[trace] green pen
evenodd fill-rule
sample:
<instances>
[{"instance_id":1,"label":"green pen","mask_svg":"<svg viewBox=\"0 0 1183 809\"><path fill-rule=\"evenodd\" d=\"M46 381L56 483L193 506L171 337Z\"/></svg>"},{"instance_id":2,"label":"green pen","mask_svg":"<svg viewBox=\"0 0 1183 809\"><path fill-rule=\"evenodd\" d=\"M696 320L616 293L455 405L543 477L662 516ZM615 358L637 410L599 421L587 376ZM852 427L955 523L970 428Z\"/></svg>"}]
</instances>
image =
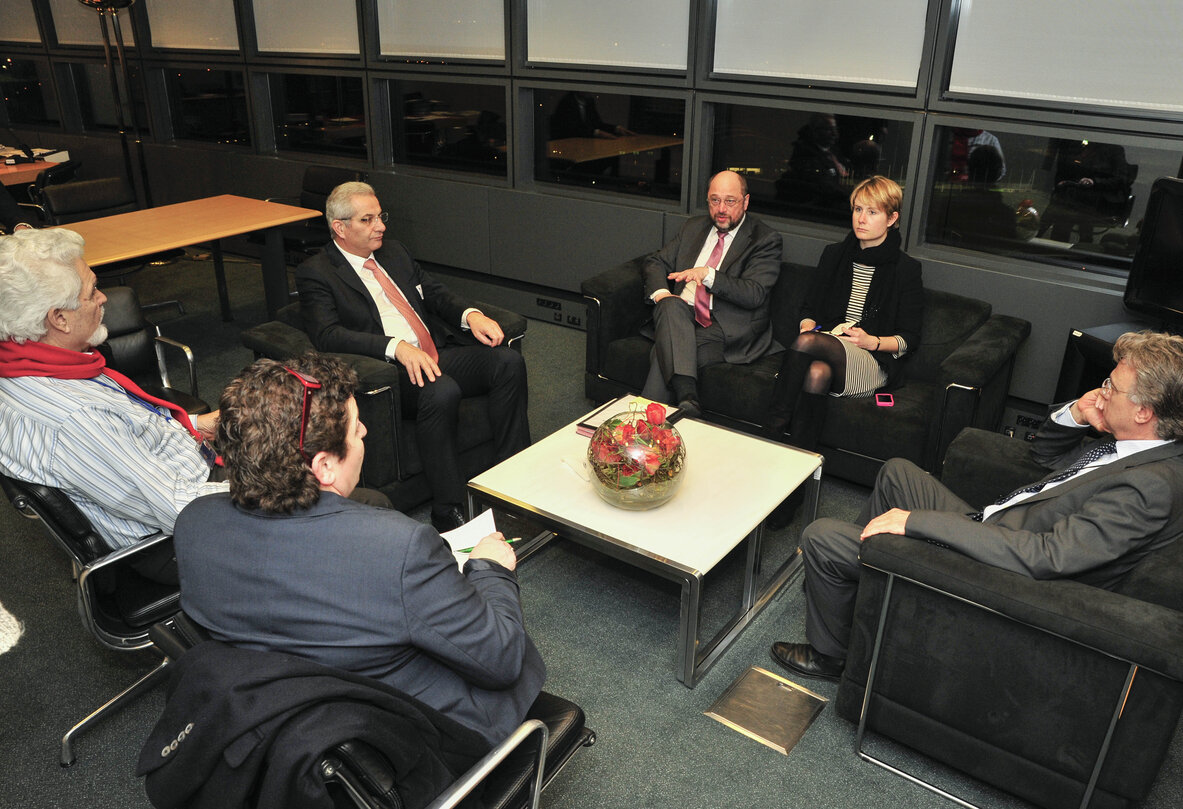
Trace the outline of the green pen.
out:
<instances>
[{"instance_id":1,"label":"green pen","mask_svg":"<svg viewBox=\"0 0 1183 809\"><path fill-rule=\"evenodd\" d=\"M516 538L505 540L507 544L511 545L521 540L521 537L516 537ZM460 550L455 553L470 553L474 550L475 546Z\"/></svg>"}]
</instances>

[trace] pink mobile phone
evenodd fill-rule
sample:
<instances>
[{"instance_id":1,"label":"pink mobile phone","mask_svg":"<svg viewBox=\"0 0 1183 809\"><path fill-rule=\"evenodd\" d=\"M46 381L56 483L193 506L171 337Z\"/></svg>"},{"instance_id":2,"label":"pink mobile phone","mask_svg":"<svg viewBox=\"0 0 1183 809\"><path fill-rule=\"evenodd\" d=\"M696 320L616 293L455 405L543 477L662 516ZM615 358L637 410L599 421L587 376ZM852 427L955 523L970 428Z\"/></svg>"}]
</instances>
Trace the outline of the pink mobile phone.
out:
<instances>
[{"instance_id":1,"label":"pink mobile phone","mask_svg":"<svg viewBox=\"0 0 1183 809\"><path fill-rule=\"evenodd\" d=\"M894 400L892 394L886 393L877 393L875 396L877 406L882 407L892 407L894 404Z\"/></svg>"}]
</instances>

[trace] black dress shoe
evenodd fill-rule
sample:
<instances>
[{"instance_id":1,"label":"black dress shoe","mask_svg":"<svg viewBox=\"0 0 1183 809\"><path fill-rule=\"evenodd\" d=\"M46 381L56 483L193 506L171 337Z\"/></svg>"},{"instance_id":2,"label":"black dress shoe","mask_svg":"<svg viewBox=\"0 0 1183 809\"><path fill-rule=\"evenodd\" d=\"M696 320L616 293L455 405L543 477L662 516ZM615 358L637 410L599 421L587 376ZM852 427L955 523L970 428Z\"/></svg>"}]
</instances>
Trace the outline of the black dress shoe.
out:
<instances>
[{"instance_id":1,"label":"black dress shoe","mask_svg":"<svg viewBox=\"0 0 1183 809\"><path fill-rule=\"evenodd\" d=\"M771 657L780 665L797 674L834 680L839 680L845 665L844 660L822 654L807 643L797 643L775 642L771 648Z\"/></svg>"},{"instance_id":2,"label":"black dress shoe","mask_svg":"<svg viewBox=\"0 0 1183 809\"><path fill-rule=\"evenodd\" d=\"M466 520L459 506L455 505L450 505L438 510L434 507L431 512L431 519L433 527L441 534L459 527L465 524Z\"/></svg>"},{"instance_id":3,"label":"black dress shoe","mask_svg":"<svg viewBox=\"0 0 1183 809\"><path fill-rule=\"evenodd\" d=\"M681 413L681 418L701 418L702 414L702 410L698 401L692 398L689 398L678 401L677 406Z\"/></svg>"}]
</instances>

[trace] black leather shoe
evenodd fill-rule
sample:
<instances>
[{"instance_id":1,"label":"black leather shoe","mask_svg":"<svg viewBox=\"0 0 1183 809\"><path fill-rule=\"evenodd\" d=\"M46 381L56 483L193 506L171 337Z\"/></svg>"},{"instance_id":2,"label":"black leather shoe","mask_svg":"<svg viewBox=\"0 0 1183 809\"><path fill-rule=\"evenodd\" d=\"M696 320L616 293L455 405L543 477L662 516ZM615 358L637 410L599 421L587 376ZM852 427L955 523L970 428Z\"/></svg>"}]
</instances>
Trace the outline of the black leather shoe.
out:
<instances>
[{"instance_id":1,"label":"black leather shoe","mask_svg":"<svg viewBox=\"0 0 1183 809\"><path fill-rule=\"evenodd\" d=\"M779 664L792 672L806 676L823 678L837 681L846 665L844 660L822 654L807 643L797 643L775 642L771 647L771 657Z\"/></svg>"},{"instance_id":2,"label":"black leather shoe","mask_svg":"<svg viewBox=\"0 0 1183 809\"><path fill-rule=\"evenodd\" d=\"M681 418L701 418L702 414L702 410L698 401L692 398L689 398L678 401L677 406L681 413Z\"/></svg>"},{"instance_id":3,"label":"black leather shoe","mask_svg":"<svg viewBox=\"0 0 1183 809\"><path fill-rule=\"evenodd\" d=\"M433 508L431 512L431 519L433 527L441 534L459 527L465 524L467 520L459 506L455 505L451 505L445 507L440 510Z\"/></svg>"}]
</instances>

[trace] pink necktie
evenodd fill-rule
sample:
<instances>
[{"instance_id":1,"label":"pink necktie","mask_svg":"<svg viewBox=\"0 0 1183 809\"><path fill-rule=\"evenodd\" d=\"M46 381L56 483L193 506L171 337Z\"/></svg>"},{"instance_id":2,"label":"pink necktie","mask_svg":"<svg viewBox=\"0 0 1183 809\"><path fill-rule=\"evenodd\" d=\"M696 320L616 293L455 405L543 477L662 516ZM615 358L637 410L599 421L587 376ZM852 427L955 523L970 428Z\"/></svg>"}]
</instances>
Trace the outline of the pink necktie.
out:
<instances>
[{"instance_id":1,"label":"pink necktie","mask_svg":"<svg viewBox=\"0 0 1183 809\"><path fill-rule=\"evenodd\" d=\"M393 283L380 268L374 259L370 258L364 262L363 267L373 273L388 300L393 304L415 333L420 349L427 353L434 361L438 362L438 353L433 340L423 321Z\"/></svg>"},{"instance_id":2,"label":"pink necktie","mask_svg":"<svg viewBox=\"0 0 1183 809\"><path fill-rule=\"evenodd\" d=\"M710 294L703 283L699 281L695 294L695 321L704 328L711 326L710 303ZM718 230L718 240L707 260L707 266L712 267L717 271L723 253L727 231Z\"/></svg>"}]
</instances>

